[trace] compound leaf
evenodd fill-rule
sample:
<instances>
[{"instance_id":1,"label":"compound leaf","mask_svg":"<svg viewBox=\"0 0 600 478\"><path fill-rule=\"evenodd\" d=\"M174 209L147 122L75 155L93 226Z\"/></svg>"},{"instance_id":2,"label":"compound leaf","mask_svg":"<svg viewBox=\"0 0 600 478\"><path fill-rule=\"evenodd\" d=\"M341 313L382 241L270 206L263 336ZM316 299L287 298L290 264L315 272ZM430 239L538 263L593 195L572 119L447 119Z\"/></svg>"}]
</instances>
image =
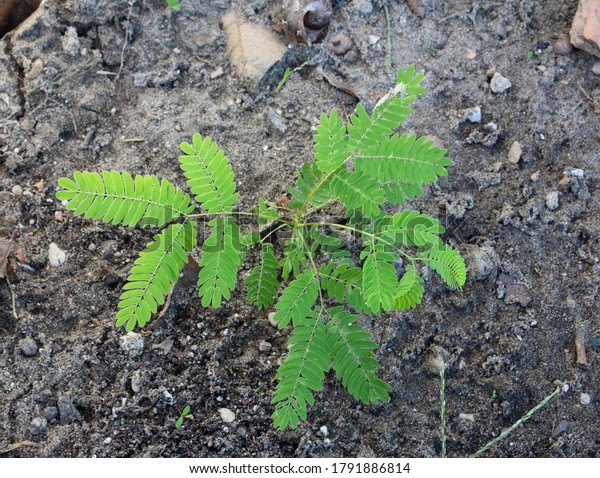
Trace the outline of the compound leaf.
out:
<instances>
[{"instance_id":1,"label":"compound leaf","mask_svg":"<svg viewBox=\"0 0 600 478\"><path fill-rule=\"evenodd\" d=\"M217 214L232 211L234 203L237 201L238 195L235 191L236 187L231 166L223 151L218 148L217 144L208 137L203 137L197 133L193 137L192 144L185 142L181 143L181 149L185 154L179 157L180 167L184 172L188 185L195 196L195 200L200 204L202 208L210 214Z\"/></svg>"},{"instance_id":2,"label":"compound leaf","mask_svg":"<svg viewBox=\"0 0 600 478\"><path fill-rule=\"evenodd\" d=\"M252 271L251 275L246 278L245 282L248 289L248 300L250 304L257 306L259 310L270 307L273 303L279 286L279 282L277 278L277 272L280 267L274 253L272 244L263 242L261 251L260 262Z\"/></svg>"},{"instance_id":3,"label":"compound leaf","mask_svg":"<svg viewBox=\"0 0 600 478\"><path fill-rule=\"evenodd\" d=\"M182 224L172 224L155 237L140 254L129 274L118 306L120 310L117 314L116 319L117 326L125 325L126 331L131 331L137 325L142 328L150 319L152 314L157 312L157 307L164 304L165 297L177 281L180 273L188 259L187 253L191 253L196 240L196 224L192 222L186 222Z\"/></svg>"}]
</instances>

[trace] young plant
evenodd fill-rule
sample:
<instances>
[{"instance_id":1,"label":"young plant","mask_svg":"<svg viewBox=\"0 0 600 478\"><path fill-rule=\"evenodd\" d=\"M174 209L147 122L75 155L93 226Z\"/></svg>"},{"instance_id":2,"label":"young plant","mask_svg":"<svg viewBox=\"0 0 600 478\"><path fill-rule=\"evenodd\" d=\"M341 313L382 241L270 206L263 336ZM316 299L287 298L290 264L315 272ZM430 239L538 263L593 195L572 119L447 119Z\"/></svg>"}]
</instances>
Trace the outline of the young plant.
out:
<instances>
[{"instance_id":1,"label":"young plant","mask_svg":"<svg viewBox=\"0 0 600 478\"><path fill-rule=\"evenodd\" d=\"M391 387L377 376L376 346L371 334L361 327L359 315L411 309L421 302L423 291L422 266L431 267L450 288L461 289L467 276L461 253L442 242L443 228L437 219L410 208L393 214L387 212L423 193L422 186L434 183L452 161L432 142L412 134L393 134L412 109L408 106L425 89L420 86L423 76L410 67L397 73L397 85L377 104L370 116L360 103L346 126L336 111L322 115L314 140L314 163L304 163L288 200L276 204L261 198L253 212L239 212L234 209L238 198L232 169L227 157L210 138L195 134L191 143L182 142L179 161L194 199L162 178L115 172L74 172L74 180L61 178L57 198L76 214L117 225L163 228L143 250L131 270L119 301L116 323L128 331L145 326L164 301L196 246L200 249L198 294L204 307L217 307L230 298L238 279L238 269L251 249L257 250L257 264L245 281L248 301L260 309L275 308L274 318L280 329L291 325L288 354L275 377L278 381L272 397L274 426L281 429L296 428L314 402L314 394L322 389L325 376L332 369L352 396L366 404L388 401ZM255 216L258 228L242 234L237 220L241 217ZM207 220L212 232L198 245L196 220Z\"/></svg>"},{"instance_id":2,"label":"young plant","mask_svg":"<svg viewBox=\"0 0 600 478\"><path fill-rule=\"evenodd\" d=\"M180 1L181 0L167 0L167 3L169 7L171 7L174 12L178 12L181 10Z\"/></svg>"},{"instance_id":3,"label":"young plant","mask_svg":"<svg viewBox=\"0 0 600 478\"><path fill-rule=\"evenodd\" d=\"M175 424L176 429L177 429L181 428L187 416L191 417L191 415L189 415L191 408L188 404L181 411L179 416Z\"/></svg>"}]
</instances>

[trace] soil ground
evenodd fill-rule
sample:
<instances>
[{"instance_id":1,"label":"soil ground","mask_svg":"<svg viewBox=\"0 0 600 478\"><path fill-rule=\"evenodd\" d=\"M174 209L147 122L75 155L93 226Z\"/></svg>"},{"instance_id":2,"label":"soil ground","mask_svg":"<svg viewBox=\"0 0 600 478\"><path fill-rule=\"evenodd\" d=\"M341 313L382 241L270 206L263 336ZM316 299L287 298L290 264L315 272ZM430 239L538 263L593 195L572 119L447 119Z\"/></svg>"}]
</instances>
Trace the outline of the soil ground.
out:
<instances>
[{"instance_id":1,"label":"soil ground","mask_svg":"<svg viewBox=\"0 0 600 478\"><path fill-rule=\"evenodd\" d=\"M0 285L0 450L11 457L435 457L441 454L439 356L446 362L447 456L469 456L560 386L563 392L483 456L504 457L595 457L599 455L599 283L600 78L591 72L595 57L577 50L564 57L554 51L551 43L569 31L576 1L509 0L505 2L427 0L417 15L402 1L388 1L390 44L386 39L386 14L381 1L337 1L325 44L316 47L317 64L292 75L277 94L264 81L257 89L236 75L227 57L219 20L230 8L269 28L277 22L278 1L182 1L182 12L174 13L160 0L86 0L49 0L18 30L0 41L0 234L20 247L20 259L9 257L9 281ZM381 376L394 388L389 404L362 406L330 375L306 422L292 432L272 429L270 400L276 369L286 351L287 332L272 328L266 314L247 305L242 286L220 310L202 309L189 280L177 285L168 312L142 331L143 353L125 352L114 318L120 290L132 261L150 238L150 232L107 226L72 215L54 198L58 179L77 170L126 170L134 174L155 174L185 187L177 162L178 144L198 132L213 137L229 156L238 182L242 208L250 208L260 196L274 201L294 179L293 172L311 156L314 127L321 112L353 113L357 99L324 80L323 67L336 72L366 105L371 105L394 84L394 69L412 64L425 74L426 93L418 99L404 130L437 136L454 161L448 175L413 205L446 221L446 239L464 252L470 275L462 293L450 290L432 275L427 282L424 301L416 310L363 319L380 345ZM339 31L351 38L352 50L340 57L327 52L327 42ZM66 264L52 268L47 257L51 241L67 253ZM491 92L490 81L496 71L513 84L503 93ZM178 411L189 404L193 418L176 430ZM517 164L507 160L512 143L519 142L523 151ZM283 133L268 119L269 108L279 113L286 127ZM465 109L481 107L481 122L465 120ZM236 420L224 424L218 409L231 409ZM294 50L299 46L277 33Z\"/></svg>"}]
</instances>

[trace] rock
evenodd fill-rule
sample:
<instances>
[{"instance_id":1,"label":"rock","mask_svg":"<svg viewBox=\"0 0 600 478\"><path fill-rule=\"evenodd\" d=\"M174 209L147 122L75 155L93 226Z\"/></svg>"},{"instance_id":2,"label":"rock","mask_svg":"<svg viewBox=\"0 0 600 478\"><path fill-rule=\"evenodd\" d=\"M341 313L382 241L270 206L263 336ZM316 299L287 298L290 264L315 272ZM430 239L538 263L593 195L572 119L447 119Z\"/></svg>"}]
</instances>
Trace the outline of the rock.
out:
<instances>
[{"instance_id":1,"label":"rock","mask_svg":"<svg viewBox=\"0 0 600 478\"><path fill-rule=\"evenodd\" d=\"M58 408L60 420L61 423L70 423L76 421L81 421L81 416L69 396L61 395L58 400Z\"/></svg>"},{"instance_id":2,"label":"rock","mask_svg":"<svg viewBox=\"0 0 600 478\"><path fill-rule=\"evenodd\" d=\"M277 328L278 326L278 322L276 322L274 318L275 316L275 312L272 312L268 314L268 319L270 323L272 326Z\"/></svg>"},{"instance_id":3,"label":"rock","mask_svg":"<svg viewBox=\"0 0 600 478\"><path fill-rule=\"evenodd\" d=\"M353 45L352 40L344 33L340 32L335 35L329 43L328 47L332 53L336 55L341 56L345 54L351 50Z\"/></svg>"},{"instance_id":4,"label":"rock","mask_svg":"<svg viewBox=\"0 0 600 478\"><path fill-rule=\"evenodd\" d=\"M140 392L142 388L143 378L142 372L139 370L135 370L132 374L130 379L131 387L134 393L138 393Z\"/></svg>"},{"instance_id":5,"label":"rock","mask_svg":"<svg viewBox=\"0 0 600 478\"><path fill-rule=\"evenodd\" d=\"M112 438L110 437L108 437L103 440L103 443L107 445L112 443Z\"/></svg>"},{"instance_id":6,"label":"rock","mask_svg":"<svg viewBox=\"0 0 600 478\"><path fill-rule=\"evenodd\" d=\"M154 75L153 73L145 72L141 72L139 73L135 73L134 76L134 86L143 88L149 86L153 83Z\"/></svg>"},{"instance_id":7,"label":"rock","mask_svg":"<svg viewBox=\"0 0 600 478\"><path fill-rule=\"evenodd\" d=\"M283 0L280 10L280 20L284 30L292 39L299 43L306 43L310 45L322 41L325 37L328 31L332 15L332 5L330 0Z\"/></svg>"},{"instance_id":8,"label":"rock","mask_svg":"<svg viewBox=\"0 0 600 478\"><path fill-rule=\"evenodd\" d=\"M46 407L44 410L44 416L47 421L50 422L58 417L58 412L59 414L57 407L51 406L50 407Z\"/></svg>"},{"instance_id":9,"label":"rock","mask_svg":"<svg viewBox=\"0 0 600 478\"><path fill-rule=\"evenodd\" d=\"M62 266L66 261L66 253L58 247L57 243L52 242L49 246L48 252L49 262L51 266L56 267Z\"/></svg>"},{"instance_id":10,"label":"rock","mask_svg":"<svg viewBox=\"0 0 600 478\"><path fill-rule=\"evenodd\" d=\"M494 172L473 171L467 175L476 182L480 191L494 185L500 184L501 180L501 173Z\"/></svg>"},{"instance_id":11,"label":"rock","mask_svg":"<svg viewBox=\"0 0 600 478\"><path fill-rule=\"evenodd\" d=\"M474 422L475 420L474 414L470 414L464 413L460 412L462 413L459 413L459 419L462 420L467 421Z\"/></svg>"},{"instance_id":12,"label":"rock","mask_svg":"<svg viewBox=\"0 0 600 478\"><path fill-rule=\"evenodd\" d=\"M329 433L328 428L325 426L321 426L319 430L324 437L328 437Z\"/></svg>"},{"instance_id":13,"label":"rock","mask_svg":"<svg viewBox=\"0 0 600 478\"><path fill-rule=\"evenodd\" d=\"M271 343L265 341L261 341L259 344L259 351L263 353L268 353L271 351L272 347Z\"/></svg>"},{"instance_id":14,"label":"rock","mask_svg":"<svg viewBox=\"0 0 600 478\"><path fill-rule=\"evenodd\" d=\"M158 394L157 399L155 403L159 409L163 409L167 406L172 406L174 402L173 396L167 389L165 386L160 386L158 390Z\"/></svg>"},{"instance_id":15,"label":"rock","mask_svg":"<svg viewBox=\"0 0 600 478\"><path fill-rule=\"evenodd\" d=\"M286 46L265 27L248 21L238 13L231 11L221 19L221 26L227 36L227 45L226 50L228 57L240 76L256 81L260 80L273 64L280 60L287 51Z\"/></svg>"},{"instance_id":16,"label":"rock","mask_svg":"<svg viewBox=\"0 0 600 478\"><path fill-rule=\"evenodd\" d=\"M66 54L74 57L79 55L81 46L79 40L78 36L77 31L74 26L68 26L63 36L62 40L62 44L63 50Z\"/></svg>"},{"instance_id":17,"label":"rock","mask_svg":"<svg viewBox=\"0 0 600 478\"><path fill-rule=\"evenodd\" d=\"M368 41L370 45L375 45L380 41L381 37L374 35L368 35Z\"/></svg>"},{"instance_id":18,"label":"rock","mask_svg":"<svg viewBox=\"0 0 600 478\"><path fill-rule=\"evenodd\" d=\"M516 164L519 162L522 154L522 149L520 143L516 140L511 146L508 153L508 158L509 162Z\"/></svg>"},{"instance_id":19,"label":"rock","mask_svg":"<svg viewBox=\"0 0 600 478\"><path fill-rule=\"evenodd\" d=\"M552 191L546 195L545 204L546 202L546 207L551 211L555 210L558 208L559 204L559 193L556 191Z\"/></svg>"},{"instance_id":20,"label":"rock","mask_svg":"<svg viewBox=\"0 0 600 478\"><path fill-rule=\"evenodd\" d=\"M553 43L553 48L558 54L562 55L566 55L570 54L573 50L573 46L568 35L564 34L563 37Z\"/></svg>"},{"instance_id":21,"label":"rock","mask_svg":"<svg viewBox=\"0 0 600 478\"><path fill-rule=\"evenodd\" d=\"M227 408L221 408L218 410L222 420L226 423L230 423L234 421L236 417L234 412Z\"/></svg>"},{"instance_id":22,"label":"rock","mask_svg":"<svg viewBox=\"0 0 600 478\"><path fill-rule=\"evenodd\" d=\"M23 195L23 188L19 185L14 185L11 190L13 195L19 197Z\"/></svg>"},{"instance_id":23,"label":"rock","mask_svg":"<svg viewBox=\"0 0 600 478\"><path fill-rule=\"evenodd\" d=\"M490 276L495 277L497 271L500 264L499 259L493 247L488 242L480 247L475 247L469 252L465 258L467 263L470 277L476 280L482 280Z\"/></svg>"},{"instance_id":24,"label":"rock","mask_svg":"<svg viewBox=\"0 0 600 478\"><path fill-rule=\"evenodd\" d=\"M594 63L592 67L592 72L597 75L600 75L600 61L598 61Z\"/></svg>"},{"instance_id":25,"label":"rock","mask_svg":"<svg viewBox=\"0 0 600 478\"><path fill-rule=\"evenodd\" d=\"M591 402L591 398L589 394L585 393L581 393L580 396L580 403L585 406L590 404Z\"/></svg>"},{"instance_id":26,"label":"rock","mask_svg":"<svg viewBox=\"0 0 600 478\"><path fill-rule=\"evenodd\" d=\"M47 429L47 421L45 417L36 417L31 420L30 430L32 435L35 436L41 435L45 433Z\"/></svg>"},{"instance_id":27,"label":"rock","mask_svg":"<svg viewBox=\"0 0 600 478\"><path fill-rule=\"evenodd\" d=\"M575 16L574 16L570 32L570 39L573 46L580 49L597 56L600 56L600 0L580 0Z\"/></svg>"},{"instance_id":28,"label":"rock","mask_svg":"<svg viewBox=\"0 0 600 478\"><path fill-rule=\"evenodd\" d=\"M272 124L280 133L285 134L287 131L287 126L284 118L276 112L276 111L269 107L267 110L267 116Z\"/></svg>"},{"instance_id":29,"label":"rock","mask_svg":"<svg viewBox=\"0 0 600 478\"><path fill-rule=\"evenodd\" d=\"M469 108L464 111L464 113L463 117L469 121L473 123L480 123L481 121L481 107L479 106L474 106L476 107Z\"/></svg>"},{"instance_id":30,"label":"rock","mask_svg":"<svg viewBox=\"0 0 600 478\"><path fill-rule=\"evenodd\" d=\"M129 332L120 338L120 348L131 357L137 357L142 355L144 348L144 342L143 338L140 334L133 332Z\"/></svg>"},{"instance_id":31,"label":"rock","mask_svg":"<svg viewBox=\"0 0 600 478\"><path fill-rule=\"evenodd\" d=\"M498 281L505 287L503 290L503 295L504 299L507 304L519 303L523 307L527 307L533 298L533 296L529 288L525 284L519 283L513 278L504 274L500 274Z\"/></svg>"},{"instance_id":32,"label":"rock","mask_svg":"<svg viewBox=\"0 0 600 478\"><path fill-rule=\"evenodd\" d=\"M508 89L512 87L512 83L506 78L497 72L496 72L492 78L490 84L490 88L493 93L498 94L502 93Z\"/></svg>"},{"instance_id":33,"label":"rock","mask_svg":"<svg viewBox=\"0 0 600 478\"><path fill-rule=\"evenodd\" d=\"M560 420L560 422L554 428L552 432L552 438L555 439L557 438L568 431L570 427L570 423L566 420Z\"/></svg>"},{"instance_id":34,"label":"rock","mask_svg":"<svg viewBox=\"0 0 600 478\"><path fill-rule=\"evenodd\" d=\"M35 340L30 337L26 337L28 338L21 339L18 344L21 351L24 355L28 357L32 357L36 355L38 348Z\"/></svg>"}]
</instances>

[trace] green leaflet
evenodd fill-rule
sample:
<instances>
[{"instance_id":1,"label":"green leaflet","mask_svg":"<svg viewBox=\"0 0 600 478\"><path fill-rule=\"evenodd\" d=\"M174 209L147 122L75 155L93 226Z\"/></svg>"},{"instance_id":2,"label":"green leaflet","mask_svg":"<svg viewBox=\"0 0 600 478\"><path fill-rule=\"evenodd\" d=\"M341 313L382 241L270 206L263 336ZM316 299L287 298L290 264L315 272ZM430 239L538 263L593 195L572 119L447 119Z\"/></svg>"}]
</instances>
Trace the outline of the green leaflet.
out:
<instances>
[{"instance_id":1,"label":"green leaflet","mask_svg":"<svg viewBox=\"0 0 600 478\"><path fill-rule=\"evenodd\" d=\"M189 213L193 208L190 204L190 196L177 189L165 179L161 181L155 176L135 176L135 180L128 172L102 171L101 175L97 173L75 171L74 181L68 178L59 178L59 184L63 189L56 192L57 199L67 202L66 209L90 219L101 219L106 223L111 221L113 225L122 224L131 227L138 225L145 226L161 226Z\"/></svg>"},{"instance_id":2,"label":"green leaflet","mask_svg":"<svg viewBox=\"0 0 600 478\"><path fill-rule=\"evenodd\" d=\"M195 196L195 200L210 214L216 214L233 210L233 204L237 201L238 195L235 191L236 187L232 170L227 158L222 151L218 149L217 144L208 137L203 138L197 132L193 137L192 144L185 142L181 143L181 150L186 154L179 157L180 165L185 174L189 186Z\"/></svg>"},{"instance_id":3,"label":"green leaflet","mask_svg":"<svg viewBox=\"0 0 600 478\"><path fill-rule=\"evenodd\" d=\"M461 289L466 280L466 269L464 261L459 252L449 246L442 244L441 246L432 248L422 252L420 259L432 267L437 272L447 285L455 289Z\"/></svg>"},{"instance_id":4,"label":"green leaflet","mask_svg":"<svg viewBox=\"0 0 600 478\"><path fill-rule=\"evenodd\" d=\"M280 268L276 257L274 253L272 244L263 242L259 265L254 268L251 275L246 278L245 283L248 289L248 300L250 304L257 306L259 310L270 307L274 302L279 284L277 277L277 273Z\"/></svg>"},{"instance_id":5,"label":"green leaflet","mask_svg":"<svg viewBox=\"0 0 600 478\"><path fill-rule=\"evenodd\" d=\"M200 264L201 268L198 279L198 294L202 299L202 305L207 308L210 304L215 308L219 307L223 298L229 301L231 291L235 288L238 268L242 261L241 245L240 240L242 235L233 216L215 219L208 223L214 228L211 234L202 245L202 252Z\"/></svg>"},{"instance_id":6,"label":"green leaflet","mask_svg":"<svg viewBox=\"0 0 600 478\"><path fill-rule=\"evenodd\" d=\"M315 163L319 170L326 174L335 170L344 164L346 157L346 141L345 128L335 109L333 109L329 118L323 113L320 119L321 123L317 127L317 134L313 136L314 144L314 151Z\"/></svg>"},{"instance_id":7,"label":"green leaflet","mask_svg":"<svg viewBox=\"0 0 600 478\"><path fill-rule=\"evenodd\" d=\"M187 222L183 224L172 224L155 237L140 254L129 274L118 306L120 310L116 316L117 327L125 324L126 331L131 331L137 325L142 328L157 311L157 307L163 304L166 296L178 279L180 273L188 259L187 253L191 253L196 241L196 224L192 222Z\"/></svg>"},{"instance_id":8,"label":"green leaflet","mask_svg":"<svg viewBox=\"0 0 600 478\"><path fill-rule=\"evenodd\" d=\"M305 420L307 415L307 405L314 405L314 399L311 391L318 391L322 388L325 372L329 370L330 351L327 345L327 329L316 313L309 311L303 319L302 323L295 326L289 342L291 347L285 360L279 368L275 378L279 380L272 399L271 403L276 405L275 410L272 416L275 428L284 429L288 426L296 428L300 419Z\"/></svg>"},{"instance_id":9,"label":"green leaflet","mask_svg":"<svg viewBox=\"0 0 600 478\"><path fill-rule=\"evenodd\" d=\"M349 313L341 307L336 307L327 311L330 319L327 323L328 343L327 343L332 359L332 368L336 373L336 377L341 380L344 386L355 398L366 404L389 401L389 394L391 387L376 376L376 372L380 367L372 351L377 348L377 344L373 342L371 334L365 331L360 325L356 324L358 317Z\"/></svg>"},{"instance_id":10,"label":"green leaflet","mask_svg":"<svg viewBox=\"0 0 600 478\"><path fill-rule=\"evenodd\" d=\"M312 269L307 269L300 274L285 289L276 305L276 312L274 318L279 328L283 328L292 321L295 328L304 323L305 319L309 316L318 296L319 284L315 271Z\"/></svg>"}]
</instances>

